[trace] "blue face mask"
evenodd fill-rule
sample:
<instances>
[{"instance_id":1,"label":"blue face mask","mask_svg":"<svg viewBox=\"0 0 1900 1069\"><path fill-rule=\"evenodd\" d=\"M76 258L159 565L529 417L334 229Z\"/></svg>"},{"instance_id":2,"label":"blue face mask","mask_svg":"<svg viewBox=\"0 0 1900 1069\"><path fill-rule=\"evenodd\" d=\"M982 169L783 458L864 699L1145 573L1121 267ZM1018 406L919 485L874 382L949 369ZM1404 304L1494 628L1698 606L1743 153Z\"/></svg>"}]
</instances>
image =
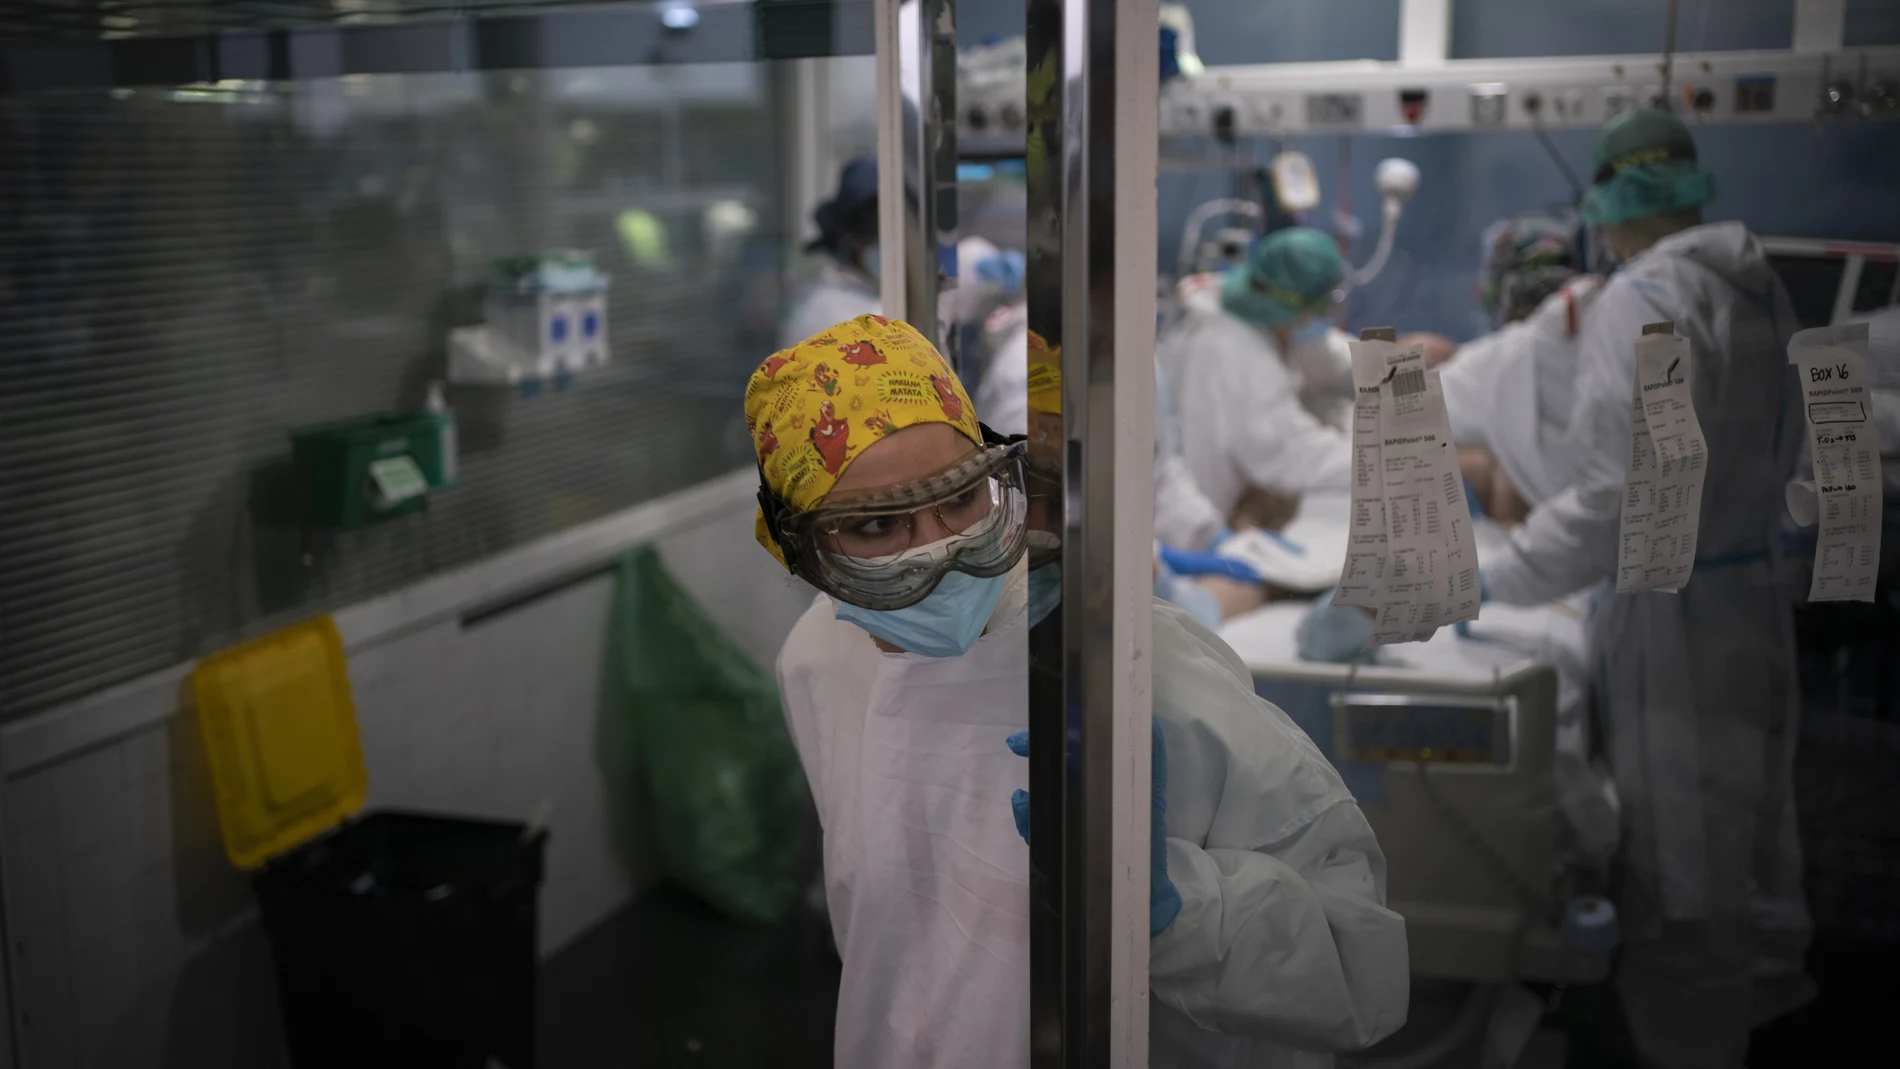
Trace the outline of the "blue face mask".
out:
<instances>
[{"instance_id":1,"label":"blue face mask","mask_svg":"<svg viewBox=\"0 0 1900 1069\"><path fill-rule=\"evenodd\" d=\"M1058 607L1061 599L1061 567L1059 563L1052 563L1034 569L1029 573L1028 580L1029 589L1027 610L1029 622L1032 627L1042 622Z\"/></svg>"},{"instance_id":2,"label":"blue face mask","mask_svg":"<svg viewBox=\"0 0 1900 1069\"><path fill-rule=\"evenodd\" d=\"M968 651L982 635L1005 587L1006 574L983 579L958 571L950 571L927 597L915 604L898 610L869 610L834 599L835 618L859 626L871 634L906 651L933 657L956 657Z\"/></svg>"},{"instance_id":3,"label":"blue face mask","mask_svg":"<svg viewBox=\"0 0 1900 1069\"><path fill-rule=\"evenodd\" d=\"M1305 346L1318 343L1326 337L1332 325L1329 320L1315 316L1309 318L1292 332L1293 343L1298 346Z\"/></svg>"}]
</instances>

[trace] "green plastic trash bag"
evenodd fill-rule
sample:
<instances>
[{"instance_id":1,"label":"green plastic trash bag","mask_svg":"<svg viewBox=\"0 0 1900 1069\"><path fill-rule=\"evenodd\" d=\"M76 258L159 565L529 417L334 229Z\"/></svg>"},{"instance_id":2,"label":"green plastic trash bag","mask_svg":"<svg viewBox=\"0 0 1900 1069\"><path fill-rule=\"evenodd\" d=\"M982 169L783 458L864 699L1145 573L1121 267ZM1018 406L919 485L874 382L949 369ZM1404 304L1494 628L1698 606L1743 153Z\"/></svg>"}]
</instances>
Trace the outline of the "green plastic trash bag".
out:
<instances>
[{"instance_id":1,"label":"green plastic trash bag","mask_svg":"<svg viewBox=\"0 0 1900 1069\"><path fill-rule=\"evenodd\" d=\"M804 776L786 726L773 681L719 630L665 569L656 551L644 545L625 554L619 567L611 654L617 659L618 699L609 715L622 718L624 730L612 732L632 746L631 769L642 784L641 797L661 873L727 915L746 922L771 923L784 919L801 899L812 865L807 818L809 802Z\"/></svg>"}]
</instances>

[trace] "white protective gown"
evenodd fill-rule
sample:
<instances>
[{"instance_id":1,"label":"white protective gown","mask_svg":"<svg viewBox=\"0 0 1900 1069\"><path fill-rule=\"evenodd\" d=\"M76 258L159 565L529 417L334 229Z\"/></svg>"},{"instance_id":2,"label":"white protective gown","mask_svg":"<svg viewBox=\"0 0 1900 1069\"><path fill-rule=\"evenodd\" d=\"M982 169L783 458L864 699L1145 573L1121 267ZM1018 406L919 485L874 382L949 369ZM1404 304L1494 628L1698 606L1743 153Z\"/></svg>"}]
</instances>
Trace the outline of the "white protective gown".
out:
<instances>
[{"instance_id":1,"label":"white protective gown","mask_svg":"<svg viewBox=\"0 0 1900 1069\"><path fill-rule=\"evenodd\" d=\"M814 282L798 299L781 326L779 342L781 349L787 349L824 330L861 315L882 313L881 299L875 281L863 273L839 263L829 255L819 254Z\"/></svg>"},{"instance_id":2,"label":"white protective gown","mask_svg":"<svg viewBox=\"0 0 1900 1069\"><path fill-rule=\"evenodd\" d=\"M1441 382L1456 443L1484 445L1497 460L1519 495L1533 507L1553 497L1567 485L1569 466L1561 454L1573 400L1578 356L1587 313L1602 286L1595 276L1578 276L1542 302L1531 315L1459 347L1454 358L1441 369Z\"/></svg>"},{"instance_id":3,"label":"white protective gown","mask_svg":"<svg viewBox=\"0 0 1900 1069\"><path fill-rule=\"evenodd\" d=\"M1197 551L1207 549L1227 526L1225 514L1210 501L1201 489L1181 452L1181 436L1177 413L1168 382L1157 363L1154 414L1154 464L1155 508L1154 535L1159 542L1179 548Z\"/></svg>"},{"instance_id":4,"label":"white protective gown","mask_svg":"<svg viewBox=\"0 0 1900 1069\"><path fill-rule=\"evenodd\" d=\"M1300 400L1303 407L1322 423L1350 435L1355 398L1351 368L1351 335L1336 328L1329 328L1323 336L1313 343L1293 346L1289 363L1300 379Z\"/></svg>"},{"instance_id":5,"label":"white protective gown","mask_svg":"<svg viewBox=\"0 0 1900 1069\"><path fill-rule=\"evenodd\" d=\"M1660 1066L1740 1069L1750 1029L1799 1003L1809 992L1800 969L1809 933L1791 785L1797 695L1793 621L1768 555L1804 427L1785 346L1796 325L1788 298L1752 235L1740 223L1720 223L1673 234L1625 265L1603 287L1582 338L1575 402L1563 451L1575 471L1570 487L1534 510L1505 550L1483 564L1489 594L1508 604L1539 604L1614 576L1628 441L1635 343L1645 323L1669 319L1692 346L1691 386L1707 449L1697 564L1681 593L1601 594L1593 622L1615 781L1625 808L1626 877L1619 902L1627 922L1617 983L1634 1039L1646 1060Z\"/></svg>"},{"instance_id":6,"label":"white protective gown","mask_svg":"<svg viewBox=\"0 0 1900 1069\"><path fill-rule=\"evenodd\" d=\"M1868 359L1872 393L1871 402L1883 473L1883 494L1890 510L1900 503L1900 307L1893 307L1870 316ZM1892 541L1893 524L1891 518L1883 529L1883 540Z\"/></svg>"},{"instance_id":7,"label":"white protective gown","mask_svg":"<svg viewBox=\"0 0 1900 1069\"><path fill-rule=\"evenodd\" d=\"M1284 360L1269 334L1217 308L1193 301L1158 344L1157 357L1173 391L1182 434L1182 454L1202 491L1224 516L1231 516L1244 493L1253 485L1288 496L1315 490L1342 490L1348 488L1352 460L1349 434L1318 420L1301 402L1302 379Z\"/></svg>"},{"instance_id":8,"label":"white protective gown","mask_svg":"<svg viewBox=\"0 0 1900 1069\"><path fill-rule=\"evenodd\" d=\"M1015 830L1008 795L1027 783L1027 763L1009 752L1003 740L1027 723L1026 616L1019 569L986 635L966 656L949 659L880 654L862 630L834 618L832 602L822 594L795 627L778 660L783 702L821 819L828 904L843 962L835 1050L839 1069L1009 1069L1028 1066L1028 849ZM1384 858L1370 828L1333 769L1285 714L1255 696L1245 667L1214 635L1172 606L1156 601L1153 620L1154 708L1168 748L1168 869L1185 905L1174 924L1151 943L1151 1065L1158 1069L1260 1069L1330 1065L1329 1049L1360 1049L1395 1030L1405 1018L1409 982L1403 920L1384 907Z\"/></svg>"},{"instance_id":9,"label":"white protective gown","mask_svg":"<svg viewBox=\"0 0 1900 1069\"><path fill-rule=\"evenodd\" d=\"M1226 517L1200 488L1181 453L1179 432L1166 379L1157 369L1155 412L1155 538L1168 545L1191 550L1206 549L1226 526ZM1027 434L1027 341L1026 306L1018 304L999 310L990 317L985 329L991 353L973 402L987 425L1004 435Z\"/></svg>"},{"instance_id":10,"label":"white protective gown","mask_svg":"<svg viewBox=\"0 0 1900 1069\"><path fill-rule=\"evenodd\" d=\"M1025 302L1016 302L996 310L985 320L984 343L988 356L972 399L985 424L1004 436L1027 434L1028 409L1027 405L1028 357L1027 309Z\"/></svg>"}]
</instances>

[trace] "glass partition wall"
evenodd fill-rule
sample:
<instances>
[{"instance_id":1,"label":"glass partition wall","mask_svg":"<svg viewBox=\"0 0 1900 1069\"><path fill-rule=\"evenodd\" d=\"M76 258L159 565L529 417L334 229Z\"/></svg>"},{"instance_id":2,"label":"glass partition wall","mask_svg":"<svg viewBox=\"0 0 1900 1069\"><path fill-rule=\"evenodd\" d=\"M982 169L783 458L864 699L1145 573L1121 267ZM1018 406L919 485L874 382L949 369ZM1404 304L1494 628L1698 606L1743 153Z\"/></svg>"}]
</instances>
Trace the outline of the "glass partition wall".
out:
<instances>
[{"instance_id":1,"label":"glass partition wall","mask_svg":"<svg viewBox=\"0 0 1900 1069\"><path fill-rule=\"evenodd\" d=\"M675 27L649 7L529 10L451 20L425 5L127 5L82 14L41 5L6 27L0 215L12 295L0 315L8 509L0 717L21 717L309 613L352 603L753 463L735 398L806 278L811 211L836 182L839 151L868 152L870 105L858 98L859 119L820 94L871 60L769 57L834 54L832 24L753 18L751 5L712 5ZM420 408L435 380L461 422L458 485L424 513L344 532L299 522L288 432L372 411ZM498 260L551 249L581 250L604 278L604 366L495 384L452 353L455 331L479 322ZM804 129L784 121L794 112L820 117Z\"/></svg>"},{"instance_id":2,"label":"glass partition wall","mask_svg":"<svg viewBox=\"0 0 1900 1069\"><path fill-rule=\"evenodd\" d=\"M284 1064L281 992L251 888L222 852L203 745L179 685L197 659L322 614L378 603L416 609L419 585L439 591L508 561L530 562L645 505L691 525L708 488L751 479L758 460L741 410L745 384L815 283L813 210L834 195L844 163L876 152L868 5L325 4L9 4L0 21L0 709L7 968L0 972L0 1066ZM717 1057L828 1065L837 973L822 911L803 902L780 927L746 928L670 891L614 914L657 880L648 828L613 807L640 792L597 699L614 685L585 675L611 665L606 556L466 615L455 608L383 650L346 633L373 804L536 821L553 827L536 929L507 948L542 968L541 1065L656 1060L701 1044ZM395 507L416 482L339 493L337 522L316 522L293 436L381 416L427 430L429 501ZM590 300L539 350L534 333L504 357L469 340L493 324L496 278L572 269ZM534 1018L535 985L510 972L508 1016ZM702 539L759 556L745 503L742 534ZM295 765L325 740L303 737L278 754ZM702 607L732 590L721 581L693 587ZM795 798L774 819L803 833ZM779 773L802 792L788 742ZM742 1012L750 1025L723 1035L717 1023Z\"/></svg>"}]
</instances>

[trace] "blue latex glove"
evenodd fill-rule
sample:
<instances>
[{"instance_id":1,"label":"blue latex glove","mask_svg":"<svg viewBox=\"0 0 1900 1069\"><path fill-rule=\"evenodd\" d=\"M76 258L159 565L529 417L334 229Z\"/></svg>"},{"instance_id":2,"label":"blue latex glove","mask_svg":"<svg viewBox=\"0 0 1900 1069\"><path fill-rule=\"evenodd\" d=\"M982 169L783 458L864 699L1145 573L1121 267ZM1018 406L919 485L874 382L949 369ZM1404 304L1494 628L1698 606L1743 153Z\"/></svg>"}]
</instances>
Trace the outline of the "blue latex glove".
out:
<instances>
[{"instance_id":1,"label":"blue latex glove","mask_svg":"<svg viewBox=\"0 0 1900 1069\"><path fill-rule=\"evenodd\" d=\"M1373 619L1370 613L1359 608L1333 605L1334 592L1330 591L1314 603L1301 620L1296 629L1296 646L1299 657L1307 661L1342 663L1353 661L1365 648L1373 633Z\"/></svg>"},{"instance_id":2,"label":"blue latex glove","mask_svg":"<svg viewBox=\"0 0 1900 1069\"><path fill-rule=\"evenodd\" d=\"M1223 557L1211 552L1195 552L1162 545L1159 554L1162 562L1170 570L1182 576L1219 575L1242 582L1259 583L1263 580L1253 568L1239 561Z\"/></svg>"},{"instance_id":3,"label":"blue latex glove","mask_svg":"<svg viewBox=\"0 0 1900 1069\"><path fill-rule=\"evenodd\" d=\"M1022 292L1026 271L1026 260L1023 253L1012 250L1003 250L985 257L978 261L974 268L978 278L995 286L1003 295L1013 298Z\"/></svg>"},{"instance_id":4,"label":"blue latex glove","mask_svg":"<svg viewBox=\"0 0 1900 1069\"><path fill-rule=\"evenodd\" d=\"M1224 617L1219 600L1211 590L1179 576L1165 565L1157 570L1152 589L1154 595L1186 611L1210 630L1218 631Z\"/></svg>"},{"instance_id":5,"label":"blue latex glove","mask_svg":"<svg viewBox=\"0 0 1900 1069\"><path fill-rule=\"evenodd\" d=\"M1167 869L1165 813L1166 805L1166 757L1165 744L1157 721L1152 721L1151 874L1150 937L1159 935L1173 923L1182 908L1182 898L1169 877ZM1010 800L1016 825L1026 844L1029 839L1030 799L1027 791L1019 789L1013 792ZM1010 750L1019 756L1028 757L1028 731L1019 731L1008 736L1006 741Z\"/></svg>"}]
</instances>

